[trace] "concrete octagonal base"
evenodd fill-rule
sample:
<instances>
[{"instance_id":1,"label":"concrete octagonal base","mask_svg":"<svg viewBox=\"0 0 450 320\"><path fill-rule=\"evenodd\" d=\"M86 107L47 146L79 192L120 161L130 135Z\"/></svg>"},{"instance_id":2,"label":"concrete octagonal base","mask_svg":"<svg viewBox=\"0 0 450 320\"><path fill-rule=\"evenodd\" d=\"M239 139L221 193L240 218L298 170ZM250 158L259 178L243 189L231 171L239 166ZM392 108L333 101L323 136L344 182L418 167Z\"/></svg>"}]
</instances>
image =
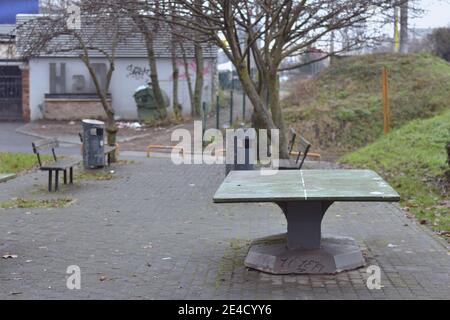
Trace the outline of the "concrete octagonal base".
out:
<instances>
[{"instance_id":1,"label":"concrete octagonal base","mask_svg":"<svg viewBox=\"0 0 450 320\"><path fill-rule=\"evenodd\" d=\"M365 261L360 249L352 238L346 237L323 237L321 240L321 247L318 249L307 250L303 249L297 249L291 250L287 248L287 235L284 234L258 240L252 245L245 260L245 265L250 268L269 273L276 274L334 274L342 271L355 269L365 265Z\"/></svg>"}]
</instances>

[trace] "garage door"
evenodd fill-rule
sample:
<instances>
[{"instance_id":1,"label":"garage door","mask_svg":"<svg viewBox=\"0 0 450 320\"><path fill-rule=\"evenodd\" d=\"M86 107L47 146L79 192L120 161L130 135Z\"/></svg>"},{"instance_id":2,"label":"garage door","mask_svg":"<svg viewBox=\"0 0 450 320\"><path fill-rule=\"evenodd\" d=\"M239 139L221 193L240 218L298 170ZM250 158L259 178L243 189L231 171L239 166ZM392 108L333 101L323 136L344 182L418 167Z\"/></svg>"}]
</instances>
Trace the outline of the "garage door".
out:
<instances>
[{"instance_id":1,"label":"garage door","mask_svg":"<svg viewBox=\"0 0 450 320\"><path fill-rule=\"evenodd\" d=\"M16 66L0 66L0 120L22 120L22 87L21 70Z\"/></svg>"}]
</instances>

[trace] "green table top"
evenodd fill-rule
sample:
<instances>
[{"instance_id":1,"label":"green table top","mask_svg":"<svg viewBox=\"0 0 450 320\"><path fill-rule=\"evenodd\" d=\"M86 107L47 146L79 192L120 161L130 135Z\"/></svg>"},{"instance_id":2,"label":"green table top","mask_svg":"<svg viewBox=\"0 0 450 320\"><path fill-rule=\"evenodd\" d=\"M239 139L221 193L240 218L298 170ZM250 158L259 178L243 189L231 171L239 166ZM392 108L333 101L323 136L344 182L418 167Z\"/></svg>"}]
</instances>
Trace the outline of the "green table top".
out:
<instances>
[{"instance_id":1,"label":"green table top","mask_svg":"<svg viewBox=\"0 0 450 320\"><path fill-rule=\"evenodd\" d=\"M231 171L219 188L214 196L213 200L217 203L262 202L307 201L362 201L395 202L400 200L399 194L391 187L375 172L367 170L280 170L272 175L262 174L258 169L249 171Z\"/></svg>"}]
</instances>

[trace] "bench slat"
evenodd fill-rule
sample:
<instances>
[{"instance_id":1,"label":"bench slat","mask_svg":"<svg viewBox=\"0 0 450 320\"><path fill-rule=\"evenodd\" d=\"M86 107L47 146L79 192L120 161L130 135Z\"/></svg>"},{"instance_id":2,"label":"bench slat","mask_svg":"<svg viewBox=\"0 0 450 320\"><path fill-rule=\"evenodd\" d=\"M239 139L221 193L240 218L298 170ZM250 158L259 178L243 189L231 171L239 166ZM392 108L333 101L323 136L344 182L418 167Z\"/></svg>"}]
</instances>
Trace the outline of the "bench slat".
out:
<instances>
[{"instance_id":1,"label":"bench slat","mask_svg":"<svg viewBox=\"0 0 450 320\"><path fill-rule=\"evenodd\" d=\"M43 150L45 150L57 148L59 147L59 143L57 139L43 139L33 142L34 151L37 152Z\"/></svg>"},{"instance_id":2,"label":"bench slat","mask_svg":"<svg viewBox=\"0 0 450 320\"><path fill-rule=\"evenodd\" d=\"M80 160L62 160L60 161L59 161L48 163L43 164L40 168L42 170L64 170L68 169L77 165L82 161Z\"/></svg>"}]
</instances>

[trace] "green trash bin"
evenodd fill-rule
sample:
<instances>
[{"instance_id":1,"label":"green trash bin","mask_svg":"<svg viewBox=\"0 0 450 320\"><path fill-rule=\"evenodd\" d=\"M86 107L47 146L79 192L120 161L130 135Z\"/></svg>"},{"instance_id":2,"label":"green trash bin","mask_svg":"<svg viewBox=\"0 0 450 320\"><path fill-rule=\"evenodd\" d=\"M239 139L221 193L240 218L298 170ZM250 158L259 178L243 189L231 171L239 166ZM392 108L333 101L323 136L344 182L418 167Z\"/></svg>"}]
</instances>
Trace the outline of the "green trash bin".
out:
<instances>
[{"instance_id":1,"label":"green trash bin","mask_svg":"<svg viewBox=\"0 0 450 320\"><path fill-rule=\"evenodd\" d=\"M147 120L156 119L160 118L158 109L156 105L153 91L150 85L145 85L137 88L133 96L136 102L138 110L138 116L139 120ZM168 108L170 103L167 94L163 91L162 91L165 107Z\"/></svg>"}]
</instances>

